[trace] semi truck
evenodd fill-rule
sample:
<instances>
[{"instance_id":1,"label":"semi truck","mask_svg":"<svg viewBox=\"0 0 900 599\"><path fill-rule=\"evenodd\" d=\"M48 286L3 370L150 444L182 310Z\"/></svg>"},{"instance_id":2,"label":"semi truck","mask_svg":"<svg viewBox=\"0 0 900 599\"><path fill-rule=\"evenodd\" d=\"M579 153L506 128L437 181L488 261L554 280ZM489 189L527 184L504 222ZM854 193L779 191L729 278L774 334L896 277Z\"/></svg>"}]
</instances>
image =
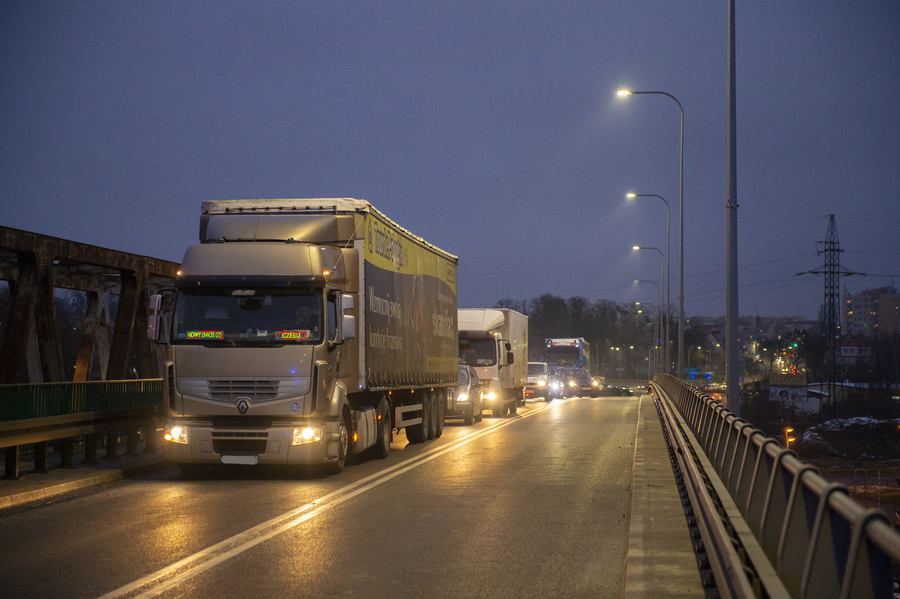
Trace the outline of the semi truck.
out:
<instances>
[{"instance_id":1,"label":"semi truck","mask_svg":"<svg viewBox=\"0 0 900 599\"><path fill-rule=\"evenodd\" d=\"M528 317L511 309L493 308L489 309L459 309L458 316L460 361L474 367L483 386L483 407L491 409L494 417L503 417L508 413L517 414L517 407L525 405L525 388L527 380L528 332Z\"/></svg>"},{"instance_id":2,"label":"semi truck","mask_svg":"<svg viewBox=\"0 0 900 599\"><path fill-rule=\"evenodd\" d=\"M457 291L457 258L407 231L364 200L348 198L208 201L201 204L200 243L187 249L175 282L174 298L152 297L149 336L166 345L164 402L168 417L164 433L164 458L192 474L212 464L275 464L317 468L333 474L340 473L353 456L365 453L378 458L387 457L394 432L404 428L408 440L416 444L441 435L445 411L458 380Z\"/></svg>"},{"instance_id":3,"label":"semi truck","mask_svg":"<svg viewBox=\"0 0 900 599\"><path fill-rule=\"evenodd\" d=\"M545 343L545 351L542 361L547 362L552 370L563 368L583 368L590 369L590 344L583 338L546 338Z\"/></svg>"}]
</instances>

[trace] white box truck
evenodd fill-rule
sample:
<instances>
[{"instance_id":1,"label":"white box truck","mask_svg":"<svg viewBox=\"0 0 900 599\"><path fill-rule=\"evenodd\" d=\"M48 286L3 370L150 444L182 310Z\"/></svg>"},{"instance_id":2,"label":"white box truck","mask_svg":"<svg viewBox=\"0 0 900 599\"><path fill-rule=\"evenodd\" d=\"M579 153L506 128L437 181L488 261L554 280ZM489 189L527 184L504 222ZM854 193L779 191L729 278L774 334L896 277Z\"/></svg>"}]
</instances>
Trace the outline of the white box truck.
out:
<instances>
[{"instance_id":1,"label":"white box truck","mask_svg":"<svg viewBox=\"0 0 900 599\"><path fill-rule=\"evenodd\" d=\"M528 332L528 317L511 309L492 308L488 309L459 309L458 316L460 361L475 367L483 386L483 404L486 409L490 408L494 417L502 417L508 413L515 414L519 406L523 406L525 401L525 388L527 380Z\"/></svg>"},{"instance_id":2,"label":"white box truck","mask_svg":"<svg viewBox=\"0 0 900 599\"><path fill-rule=\"evenodd\" d=\"M188 248L175 283L175 297L151 299L150 336L167 344L164 403L168 411L163 457L190 473L213 464L271 464L318 466L332 473L340 473L349 457L365 451L376 457L387 457L394 429L405 428L408 441L421 442L441 435L444 413L458 380L456 257L403 229L364 200L344 198L203 201L199 244Z\"/></svg>"}]
</instances>

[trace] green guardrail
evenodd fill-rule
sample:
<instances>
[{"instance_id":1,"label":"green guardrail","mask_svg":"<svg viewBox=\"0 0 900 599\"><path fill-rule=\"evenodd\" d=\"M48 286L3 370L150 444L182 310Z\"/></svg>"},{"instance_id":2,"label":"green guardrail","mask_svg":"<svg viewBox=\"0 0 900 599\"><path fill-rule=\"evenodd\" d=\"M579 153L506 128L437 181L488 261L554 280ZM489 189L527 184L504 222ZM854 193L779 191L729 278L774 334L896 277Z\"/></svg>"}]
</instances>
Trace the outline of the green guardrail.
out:
<instances>
[{"instance_id":1,"label":"green guardrail","mask_svg":"<svg viewBox=\"0 0 900 599\"><path fill-rule=\"evenodd\" d=\"M135 379L137 380L103 381L0 385L0 422L12 422L22 420L96 412L102 412L161 406L163 398L163 379Z\"/></svg>"}]
</instances>

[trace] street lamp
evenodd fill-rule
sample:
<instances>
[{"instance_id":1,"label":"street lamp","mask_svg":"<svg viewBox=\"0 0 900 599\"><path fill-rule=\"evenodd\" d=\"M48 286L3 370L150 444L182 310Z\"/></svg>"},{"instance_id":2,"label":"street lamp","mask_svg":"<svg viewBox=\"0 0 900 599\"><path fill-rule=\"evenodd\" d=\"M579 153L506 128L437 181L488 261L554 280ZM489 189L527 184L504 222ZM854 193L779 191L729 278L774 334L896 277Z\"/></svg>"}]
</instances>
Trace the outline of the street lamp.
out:
<instances>
[{"instance_id":1,"label":"street lamp","mask_svg":"<svg viewBox=\"0 0 900 599\"><path fill-rule=\"evenodd\" d=\"M661 364L659 353L659 341L660 337L657 326L658 326L657 321L661 322L660 301L661 303L659 286L653 280L634 280L634 284L645 283L653 284L656 289L657 295L657 311L654 320L654 344L657 355L656 359L657 363L657 372Z\"/></svg>"},{"instance_id":2,"label":"street lamp","mask_svg":"<svg viewBox=\"0 0 900 599\"><path fill-rule=\"evenodd\" d=\"M677 98L665 92L657 91L642 91L620 90L616 93L621 97L640 94L655 94L667 96L676 102L679 108L681 115L680 140L680 158L679 162L680 174L679 213L679 303L678 326L678 377L683 379L684 347L684 232L683 177L684 117L683 108Z\"/></svg>"},{"instance_id":3,"label":"street lamp","mask_svg":"<svg viewBox=\"0 0 900 599\"><path fill-rule=\"evenodd\" d=\"M662 283L665 284L666 276L666 258L663 254L659 248L652 248L636 245L631 249L640 250L653 250L659 253L659 257L661 258L662 268ZM669 346L667 341L666 346L666 374L670 373L669 372Z\"/></svg>"},{"instance_id":4,"label":"street lamp","mask_svg":"<svg viewBox=\"0 0 900 599\"><path fill-rule=\"evenodd\" d=\"M664 280L665 296L665 321L664 338L665 372L670 375L671 369L669 361L669 351L670 344L669 334L670 325L669 321L670 305L670 288L671 266L670 235L670 206L666 199L661 196L654 194L645 194L627 193L626 198L654 197L658 198L664 202L667 210L667 225L666 264Z\"/></svg>"}]
</instances>

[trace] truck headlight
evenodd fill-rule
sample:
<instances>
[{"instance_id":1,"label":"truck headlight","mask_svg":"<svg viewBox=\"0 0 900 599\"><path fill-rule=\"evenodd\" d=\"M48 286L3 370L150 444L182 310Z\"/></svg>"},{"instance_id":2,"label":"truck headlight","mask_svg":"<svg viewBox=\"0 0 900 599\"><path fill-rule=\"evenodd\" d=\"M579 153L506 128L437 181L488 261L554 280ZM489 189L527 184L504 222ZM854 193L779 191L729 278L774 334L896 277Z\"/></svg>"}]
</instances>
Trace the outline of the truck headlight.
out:
<instances>
[{"instance_id":1,"label":"truck headlight","mask_svg":"<svg viewBox=\"0 0 900 599\"><path fill-rule=\"evenodd\" d=\"M576 386L576 382L574 381L570 381L569 384L570 387L574 387Z\"/></svg>"},{"instance_id":2,"label":"truck headlight","mask_svg":"<svg viewBox=\"0 0 900 599\"><path fill-rule=\"evenodd\" d=\"M495 392L492 391L487 394L487 398L490 402L491 401L495 400L497 396Z\"/></svg>"},{"instance_id":3,"label":"truck headlight","mask_svg":"<svg viewBox=\"0 0 900 599\"><path fill-rule=\"evenodd\" d=\"M321 428L311 427L306 427L293 429L291 445L294 446L318 442L323 439L323 432Z\"/></svg>"},{"instance_id":4,"label":"truck headlight","mask_svg":"<svg viewBox=\"0 0 900 599\"><path fill-rule=\"evenodd\" d=\"M595 387L599 385L598 381L592 381L592 386L596 386Z\"/></svg>"},{"instance_id":5,"label":"truck headlight","mask_svg":"<svg viewBox=\"0 0 900 599\"><path fill-rule=\"evenodd\" d=\"M537 386L540 387L542 387L546 385L546 382L542 380L541 380L537 382Z\"/></svg>"},{"instance_id":6,"label":"truck headlight","mask_svg":"<svg viewBox=\"0 0 900 599\"><path fill-rule=\"evenodd\" d=\"M173 426L167 426L164 430L164 439L171 442L182 444L188 444L188 427L180 425L175 425Z\"/></svg>"},{"instance_id":7,"label":"truck headlight","mask_svg":"<svg viewBox=\"0 0 900 599\"><path fill-rule=\"evenodd\" d=\"M457 399L458 402L463 403L467 402L469 398L468 394L466 393L460 393Z\"/></svg>"}]
</instances>

